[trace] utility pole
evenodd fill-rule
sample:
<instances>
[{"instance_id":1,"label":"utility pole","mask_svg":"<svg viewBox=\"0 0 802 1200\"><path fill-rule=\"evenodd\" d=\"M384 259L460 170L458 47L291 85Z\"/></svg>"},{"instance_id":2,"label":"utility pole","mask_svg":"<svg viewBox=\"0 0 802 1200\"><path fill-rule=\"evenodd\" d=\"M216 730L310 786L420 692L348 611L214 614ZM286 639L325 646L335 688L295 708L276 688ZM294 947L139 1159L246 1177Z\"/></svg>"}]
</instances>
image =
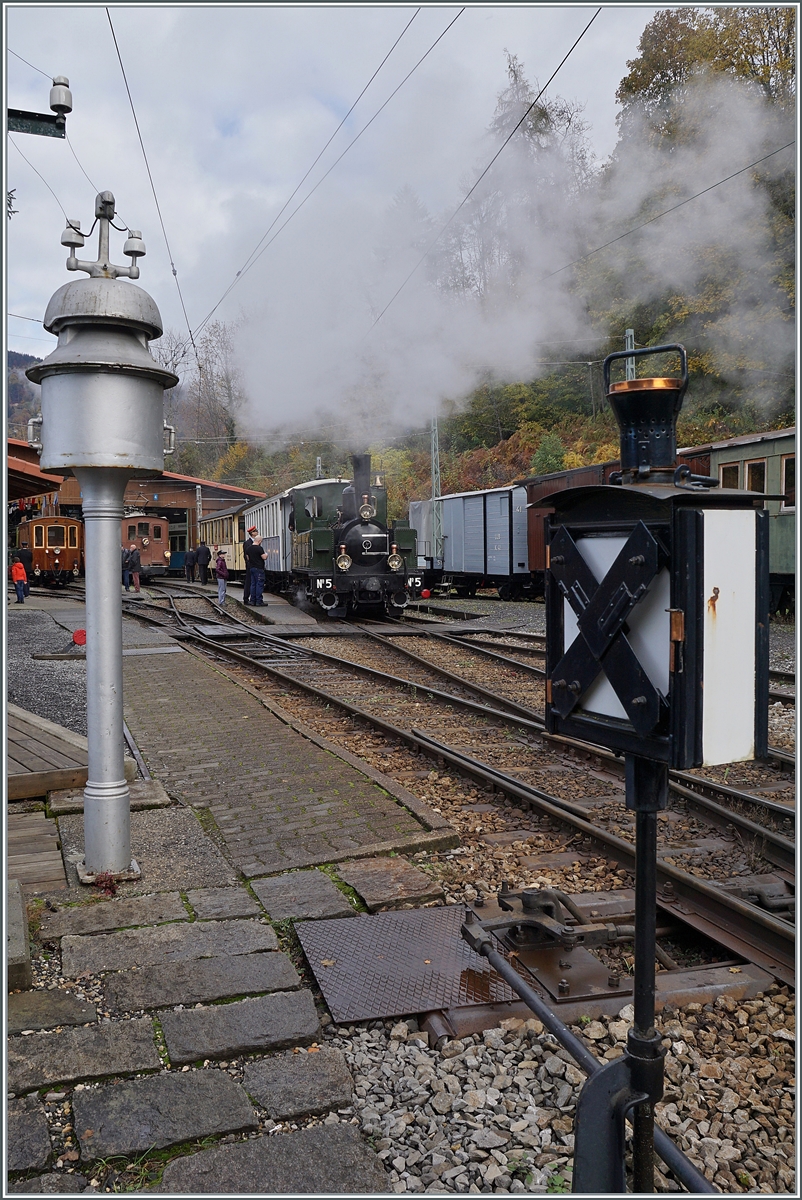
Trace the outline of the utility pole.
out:
<instances>
[{"instance_id":1,"label":"utility pole","mask_svg":"<svg viewBox=\"0 0 802 1200\"><path fill-rule=\"evenodd\" d=\"M130 794L124 772L122 626L120 575L120 530L127 480L164 470L163 392L177 384L179 377L155 363L147 344L163 334L161 317L152 297L129 281L139 278L137 260L146 253L139 231L130 229L122 253L130 258L130 266L116 266L110 259L109 233L115 214L115 197L108 190L96 196L95 219L100 236L96 261L78 260L75 251L86 243L78 219L69 219L60 243L70 248L66 270L85 272L90 278L78 278L58 288L48 304L43 323L46 330L59 336L59 344L49 357L26 371L32 382L41 384L41 415L30 424L40 426L41 464L46 469L71 468L82 490L85 528L88 779L83 795L85 860L77 866L80 881L89 885L106 872L120 879L139 878L140 870L130 851Z\"/></svg>"},{"instance_id":2,"label":"utility pole","mask_svg":"<svg viewBox=\"0 0 802 1200\"><path fill-rule=\"evenodd\" d=\"M625 377L628 382L636 378L635 363L635 358L627 358L625 364L626 373ZM625 332L625 351L635 351L635 346L634 329L629 328Z\"/></svg>"},{"instance_id":3,"label":"utility pole","mask_svg":"<svg viewBox=\"0 0 802 1200\"><path fill-rule=\"evenodd\" d=\"M441 506L438 502L441 494L439 443L437 415L433 414L431 421L431 465L432 487L432 549L433 567L438 559L442 560L443 555L442 542L442 513Z\"/></svg>"},{"instance_id":4,"label":"utility pole","mask_svg":"<svg viewBox=\"0 0 802 1200\"><path fill-rule=\"evenodd\" d=\"M317 455L316 460L316 479L320 479L323 478L323 472L322 457Z\"/></svg>"}]
</instances>

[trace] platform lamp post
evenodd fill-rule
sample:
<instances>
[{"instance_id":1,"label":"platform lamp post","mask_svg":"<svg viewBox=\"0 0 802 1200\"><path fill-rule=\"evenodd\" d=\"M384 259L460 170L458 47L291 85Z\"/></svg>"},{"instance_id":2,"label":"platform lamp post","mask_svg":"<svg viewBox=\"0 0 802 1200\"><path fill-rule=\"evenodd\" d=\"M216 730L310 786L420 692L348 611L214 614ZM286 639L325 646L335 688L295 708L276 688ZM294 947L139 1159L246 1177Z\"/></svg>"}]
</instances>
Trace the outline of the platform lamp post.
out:
<instances>
[{"instance_id":1,"label":"platform lamp post","mask_svg":"<svg viewBox=\"0 0 802 1200\"><path fill-rule=\"evenodd\" d=\"M570 489L547 498L555 513L548 520L546 730L603 746L625 755L625 799L636 820L634 1018L625 1055L590 1075L580 1094L575 1124L574 1192L625 1192L625 1116L633 1118L633 1192L654 1191L654 1106L663 1095L663 1050L655 1026L655 984L657 816L668 804L668 768L686 769L766 756L768 708L768 519L762 494L718 488L717 480L693 476L686 465L676 466L676 423L688 382L686 351L680 344L635 350L631 346L604 359L604 390L620 426L621 471L606 485ZM681 377L635 378L636 358L679 353ZM627 379L611 384L612 365L625 358Z\"/></svg>"},{"instance_id":2,"label":"platform lamp post","mask_svg":"<svg viewBox=\"0 0 802 1200\"><path fill-rule=\"evenodd\" d=\"M86 242L78 220L69 220L60 240L70 251L66 269L89 275L64 284L51 296L43 325L60 339L52 354L26 372L31 381L41 384L41 416L37 419L42 468L74 473L80 485L85 526L88 779L84 794L84 860L77 869L82 882L90 883L103 873L122 879L139 877L139 867L132 858L130 836L130 797L124 771L121 585L120 557L124 491L129 478L163 470L166 425L163 416L163 392L177 383L179 377L154 362L147 345L163 333L160 312L147 292L127 281L139 278L138 260L146 251L139 232L130 230L122 252L130 259L130 266L116 266L110 261L109 238L115 211L115 197L107 190L96 197L95 219L99 229L99 252L96 262L78 261L75 251Z\"/></svg>"}]
</instances>

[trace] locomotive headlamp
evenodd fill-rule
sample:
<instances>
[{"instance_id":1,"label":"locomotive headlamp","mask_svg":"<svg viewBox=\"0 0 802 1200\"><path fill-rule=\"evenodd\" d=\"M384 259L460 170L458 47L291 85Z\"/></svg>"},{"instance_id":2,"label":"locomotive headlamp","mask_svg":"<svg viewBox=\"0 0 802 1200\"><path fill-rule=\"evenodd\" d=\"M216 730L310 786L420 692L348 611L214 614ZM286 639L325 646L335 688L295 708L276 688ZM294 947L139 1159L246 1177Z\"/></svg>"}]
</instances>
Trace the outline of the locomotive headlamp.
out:
<instances>
[{"instance_id":1,"label":"locomotive headlamp","mask_svg":"<svg viewBox=\"0 0 802 1200\"><path fill-rule=\"evenodd\" d=\"M346 571L352 566L352 558L346 553L340 553L336 559L336 565L339 570Z\"/></svg>"},{"instance_id":2,"label":"locomotive headlamp","mask_svg":"<svg viewBox=\"0 0 802 1200\"><path fill-rule=\"evenodd\" d=\"M165 549L164 554L165 559L169 560L171 557L171 552L170 550L166 550Z\"/></svg>"},{"instance_id":3,"label":"locomotive headlamp","mask_svg":"<svg viewBox=\"0 0 802 1200\"><path fill-rule=\"evenodd\" d=\"M391 547L391 553L388 557L388 566L391 570L398 571L403 570L404 561L401 555L397 551L397 545L393 544Z\"/></svg>"},{"instance_id":4,"label":"locomotive headlamp","mask_svg":"<svg viewBox=\"0 0 802 1200\"><path fill-rule=\"evenodd\" d=\"M360 518L364 521L372 520L376 514L376 509L369 503L363 503L359 509Z\"/></svg>"}]
</instances>

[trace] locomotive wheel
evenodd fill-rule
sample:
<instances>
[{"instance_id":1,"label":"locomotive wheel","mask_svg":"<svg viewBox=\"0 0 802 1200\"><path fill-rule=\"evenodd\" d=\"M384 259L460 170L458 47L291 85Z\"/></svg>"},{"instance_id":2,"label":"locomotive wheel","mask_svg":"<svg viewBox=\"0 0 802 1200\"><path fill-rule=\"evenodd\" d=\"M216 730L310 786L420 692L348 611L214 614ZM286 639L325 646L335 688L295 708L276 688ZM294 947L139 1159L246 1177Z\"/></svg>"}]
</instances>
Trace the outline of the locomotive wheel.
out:
<instances>
[{"instance_id":1,"label":"locomotive wheel","mask_svg":"<svg viewBox=\"0 0 802 1200\"><path fill-rule=\"evenodd\" d=\"M513 586L507 582L498 587L498 592L499 598L503 601L511 601L513 598Z\"/></svg>"}]
</instances>

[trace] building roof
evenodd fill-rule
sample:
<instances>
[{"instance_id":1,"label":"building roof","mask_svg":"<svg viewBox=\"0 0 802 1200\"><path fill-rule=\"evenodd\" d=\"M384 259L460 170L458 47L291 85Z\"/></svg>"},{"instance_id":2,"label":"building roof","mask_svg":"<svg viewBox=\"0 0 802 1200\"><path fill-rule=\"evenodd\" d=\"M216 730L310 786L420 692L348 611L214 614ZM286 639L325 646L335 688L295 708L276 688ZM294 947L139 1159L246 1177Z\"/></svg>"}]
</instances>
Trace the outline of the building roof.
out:
<instances>
[{"instance_id":1,"label":"building roof","mask_svg":"<svg viewBox=\"0 0 802 1200\"><path fill-rule=\"evenodd\" d=\"M243 496L249 499L256 498L266 498L267 493L253 489L246 489L211 480L184 475L164 470L161 474L163 478L209 487L213 487L237 496Z\"/></svg>"},{"instance_id":2,"label":"building roof","mask_svg":"<svg viewBox=\"0 0 802 1200\"><path fill-rule=\"evenodd\" d=\"M741 435L731 438L698 446L678 449L677 453L683 455L701 454L745 445L756 444L766 441L770 441L780 438L795 437L796 431L795 426L782 429L764 432Z\"/></svg>"},{"instance_id":3,"label":"building roof","mask_svg":"<svg viewBox=\"0 0 802 1200\"><path fill-rule=\"evenodd\" d=\"M236 505L223 509L204 514L202 520L206 522L227 516L241 513L247 507L248 501L243 501Z\"/></svg>"},{"instance_id":4,"label":"building roof","mask_svg":"<svg viewBox=\"0 0 802 1200\"><path fill-rule=\"evenodd\" d=\"M43 473L38 464L38 453L25 441L8 437L7 467L8 479L8 499L13 500L40 495L58 490L63 481L63 476Z\"/></svg>"}]
</instances>

